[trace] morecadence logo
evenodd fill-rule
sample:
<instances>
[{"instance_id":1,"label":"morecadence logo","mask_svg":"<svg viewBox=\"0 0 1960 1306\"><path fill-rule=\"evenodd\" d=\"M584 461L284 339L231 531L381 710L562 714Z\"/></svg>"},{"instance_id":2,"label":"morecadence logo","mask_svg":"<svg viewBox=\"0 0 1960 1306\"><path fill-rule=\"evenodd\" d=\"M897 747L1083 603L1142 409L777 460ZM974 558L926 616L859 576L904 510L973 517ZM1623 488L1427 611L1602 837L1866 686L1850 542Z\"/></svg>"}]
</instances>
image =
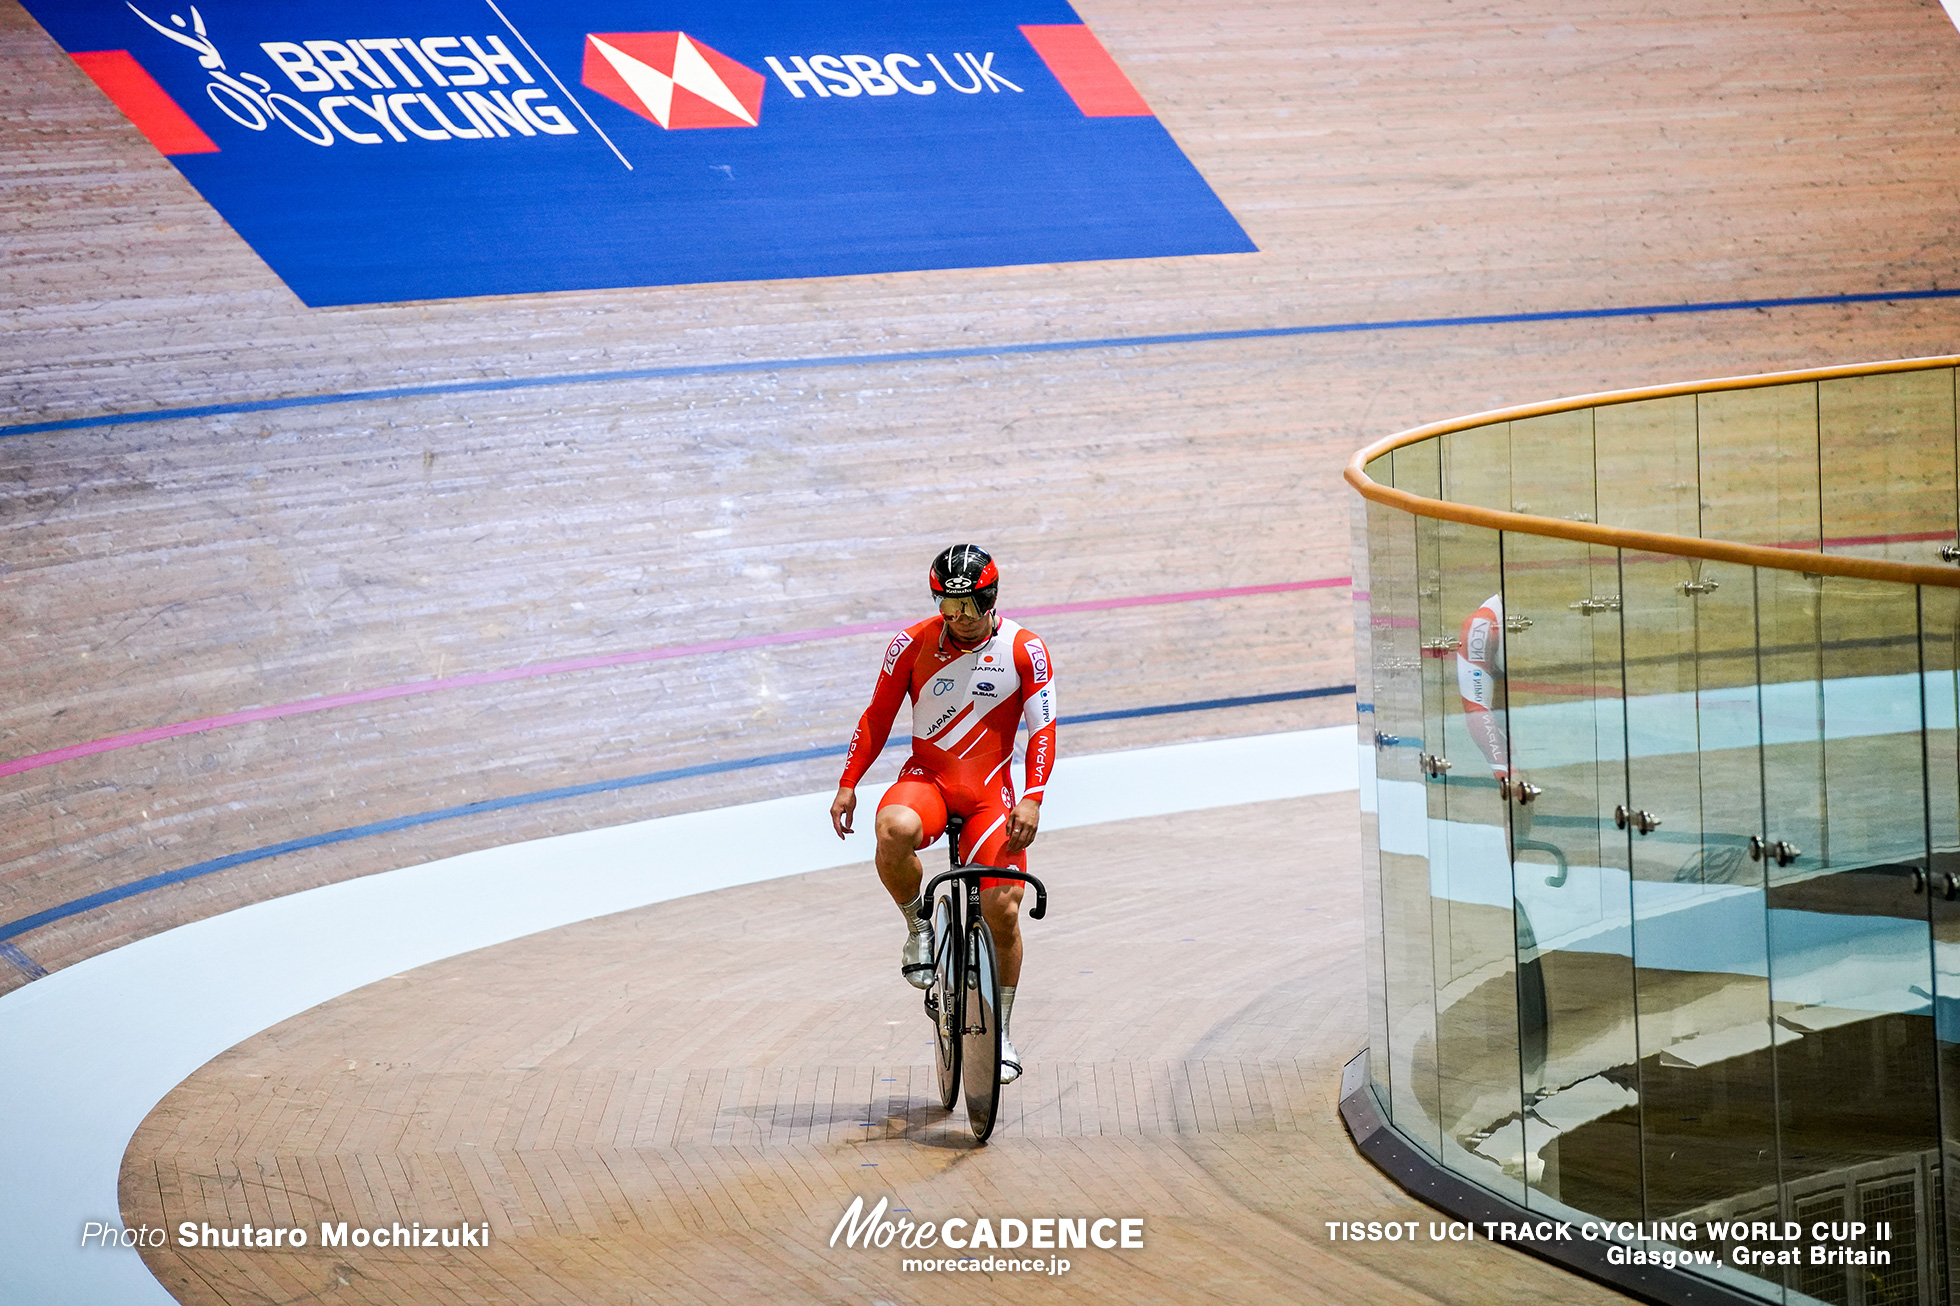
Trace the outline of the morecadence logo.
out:
<instances>
[{"instance_id":1,"label":"morecadence logo","mask_svg":"<svg viewBox=\"0 0 1960 1306\"><path fill-rule=\"evenodd\" d=\"M993 1271L1058 1275L1068 1272L1071 1262L1058 1256L1000 1256L1001 1252L1138 1251L1145 1246L1144 1217L1095 1215L951 1215L936 1219L895 1218L888 1196L868 1207L860 1194L841 1215L828 1244L861 1250L896 1248L905 1251L938 1251L938 1257L905 1258L900 1267L904 1271L935 1272Z\"/></svg>"}]
</instances>

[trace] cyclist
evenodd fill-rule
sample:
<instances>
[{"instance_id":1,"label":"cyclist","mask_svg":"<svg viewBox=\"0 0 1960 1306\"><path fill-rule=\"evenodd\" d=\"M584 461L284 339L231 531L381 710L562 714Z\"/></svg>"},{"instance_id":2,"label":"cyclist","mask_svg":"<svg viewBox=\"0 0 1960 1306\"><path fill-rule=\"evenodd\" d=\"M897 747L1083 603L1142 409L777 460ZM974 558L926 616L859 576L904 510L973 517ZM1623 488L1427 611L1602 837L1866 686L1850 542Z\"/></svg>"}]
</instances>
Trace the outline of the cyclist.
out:
<instances>
[{"instance_id":1,"label":"cyclist","mask_svg":"<svg viewBox=\"0 0 1960 1306\"><path fill-rule=\"evenodd\" d=\"M988 554L974 545L954 545L932 561L928 581L940 613L899 632L887 649L870 705L859 720L830 813L839 838L851 832L858 783L884 746L902 701L912 699L912 754L880 802L876 819L876 871L908 923L900 971L918 989L931 987L934 943L921 894L922 868L917 852L940 838L950 813L964 817L961 852L964 863L1026 869L1025 849L1036 837L1043 792L1056 755L1053 667L1040 638L994 612L999 572ZM1019 926L1022 882L982 877L981 906L997 950L1001 980L1002 1084L1018 1078L1023 1068L1007 1034L1024 952ZM1016 802L1009 765L1018 721L1028 727L1024 795Z\"/></svg>"},{"instance_id":2,"label":"cyclist","mask_svg":"<svg viewBox=\"0 0 1960 1306\"><path fill-rule=\"evenodd\" d=\"M1467 731L1484 755L1495 779L1506 779L1512 774L1507 735L1496 701L1499 679L1504 673L1504 622L1502 593L1492 595L1463 621L1455 662L1458 685Z\"/></svg>"}]
</instances>

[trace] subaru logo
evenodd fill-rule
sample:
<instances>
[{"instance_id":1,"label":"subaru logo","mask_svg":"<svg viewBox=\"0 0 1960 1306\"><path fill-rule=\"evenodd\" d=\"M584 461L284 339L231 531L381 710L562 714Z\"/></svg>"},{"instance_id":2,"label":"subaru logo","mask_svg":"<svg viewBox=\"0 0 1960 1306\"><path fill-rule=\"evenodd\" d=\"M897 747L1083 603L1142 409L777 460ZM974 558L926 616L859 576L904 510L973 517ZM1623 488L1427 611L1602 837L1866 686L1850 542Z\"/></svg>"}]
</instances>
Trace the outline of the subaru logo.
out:
<instances>
[{"instance_id":1,"label":"subaru logo","mask_svg":"<svg viewBox=\"0 0 1960 1306\"><path fill-rule=\"evenodd\" d=\"M935 696L940 696L954 688L955 682L952 678L942 677L934 681L933 692Z\"/></svg>"},{"instance_id":2,"label":"subaru logo","mask_svg":"<svg viewBox=\"0 0 1960 1306\"><path fill-rule=\"evenodd\" d=\"M978 692L985 694L994 694L996 686L991 682L975 682L974 689Z\"/></svg>"}]
</instances>

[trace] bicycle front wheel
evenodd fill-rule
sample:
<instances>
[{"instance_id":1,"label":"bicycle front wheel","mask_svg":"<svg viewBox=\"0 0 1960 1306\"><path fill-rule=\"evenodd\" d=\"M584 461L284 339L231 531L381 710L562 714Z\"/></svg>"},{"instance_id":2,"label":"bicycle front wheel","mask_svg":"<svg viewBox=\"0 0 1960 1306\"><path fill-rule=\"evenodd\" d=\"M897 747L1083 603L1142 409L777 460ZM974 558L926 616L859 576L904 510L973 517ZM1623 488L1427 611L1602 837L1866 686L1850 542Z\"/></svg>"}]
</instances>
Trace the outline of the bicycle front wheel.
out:
<instances>
[{"instance_id":1,"label":"bicycle front wheel","mask_svg":"<svg viewBox=\"0 0 1960 1306\"><path fill-rule=\"evenodd\" d=\"M1001 1035L998 1006L999 992L997 960L991 934L983 921L974 920L965 935L965 990L962 1060L962 1074L969 1124L977 1141L984 1143L995 1127L1000 1086Z\"/></svg>"},{"instance_id":2,"label":"bicycle front wheel","mask_svg":"<svg viewBox=\"0 0 1960 1306\"><path fill-rule=\"evenodd\" d=\"M927 1013L934 1023L938 1085L942 1107L951 1110L958 1098L961 1086L961 1015L964 1003L962 984L963 970L957 957L960 940L950 895L942 894L932 906L932 922L935 951L933 983L925 999Z\"/></svg>"}]
</instances>

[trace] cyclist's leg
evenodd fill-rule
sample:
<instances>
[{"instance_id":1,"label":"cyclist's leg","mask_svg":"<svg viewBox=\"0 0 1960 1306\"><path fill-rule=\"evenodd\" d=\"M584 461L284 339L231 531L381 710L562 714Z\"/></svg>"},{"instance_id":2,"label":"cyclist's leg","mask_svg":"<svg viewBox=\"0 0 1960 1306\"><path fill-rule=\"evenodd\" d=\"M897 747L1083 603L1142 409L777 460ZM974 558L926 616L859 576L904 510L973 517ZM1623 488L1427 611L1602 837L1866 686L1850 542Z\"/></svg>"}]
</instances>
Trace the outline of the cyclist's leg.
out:
<instances>
[{"instance_id":1,"label":"cyclist's leg","mask_svg":"<svg viewBox=\"0 0 1960 1306\"><path fill-rule=\"evenodd\" d=\"M916 851L936 840L945 829L947 814L946 799L925 771L908 766L881 798L875 822L877 844L875 862L881 880L893 899L902 906L918 898L922 882L922 867Z\"/></svg>"},{"instance_id":2,"label":"cyclist's leg","mask_svg":"<svg viewBox=\"0 0 1960 1306\"><path fill-rule=\"evenodd\" d=\"M900 974L917 989L929 989L934 981L934 940L929 907L921 897L922 868L916 850L937 838L946 821L944 799L928 777L914 776L909 766L881 800L876 820L877 845L876 864L880 878L905 917L908 933L900 955Z\"/></svg>"},{"instance_id":3,"label":"cyclist's leg","mask_svg":"<svg viewBox=\"0 0 1960 1306\"><path fill-rule=\"evenodd\" d=\"M984 879L981 897L983 915L994 938L1002 985L1012 987L1018 985L1023 954L1023 945L1019 922L1024 886L1021 882Z\"/></svg>"},{"instance_id":4,"label":"cyclist's leg","mask_svg":"<svg viewBox=\"0 0 1960 1306\"><path fill-rule=\"evenodd\" d=\"M1002 1045L1000 1083L1009 1084L1020 1077L1023 1067L1010 1035L1011 1017L1022 966L1023 944L1019 921L1025 886L1022 881L981 877L981 912L991 934L997 961ZM967 817L967 830L972 832L968 863L1026 870L1026 852L1006 853L1007 819L1015 798L1010 787L1003 783L982 790Z\"/></svg>"},{"instance_id":5,"label":"cyclist's leg","mask_svg":"<svg viewBox=\"0 0 1960 1306\"><path fill-rule=\"evenodd\" d=\"M998 999L1002 1041L1000 1082L1005 1085L1019 1078L1023 1068L1021 1058L1011 1039L1011 1017L1017 994L1023 954L1023 945L1019 922L1020 905L1025 887L1021 881L999 880L982 877L981 911L994 942L998 971ZM996 865L1013 865L1018 869L1025 869L1024 860L1018 855Z\"/></svg>"},{"instance_id":6,"label":"cyclist's leg","mask_svg":"<svg viewBox=\"0 0 1960 1306\"><path fill-rule=\"evenodd\" d=\"M1025 886L1022 881L983 877L981 883L982 912L994 938L1002 986L1018 986L1023 950L1019 921ZM968 846L963 850L967 864L1009 867L1018 871L1027 869L1026 850L1012 854L1005 852L1007 816L1013 802L1011 790L988 793L987 801L968 814L962 842Z\"/></svg>"}]
</instances>

